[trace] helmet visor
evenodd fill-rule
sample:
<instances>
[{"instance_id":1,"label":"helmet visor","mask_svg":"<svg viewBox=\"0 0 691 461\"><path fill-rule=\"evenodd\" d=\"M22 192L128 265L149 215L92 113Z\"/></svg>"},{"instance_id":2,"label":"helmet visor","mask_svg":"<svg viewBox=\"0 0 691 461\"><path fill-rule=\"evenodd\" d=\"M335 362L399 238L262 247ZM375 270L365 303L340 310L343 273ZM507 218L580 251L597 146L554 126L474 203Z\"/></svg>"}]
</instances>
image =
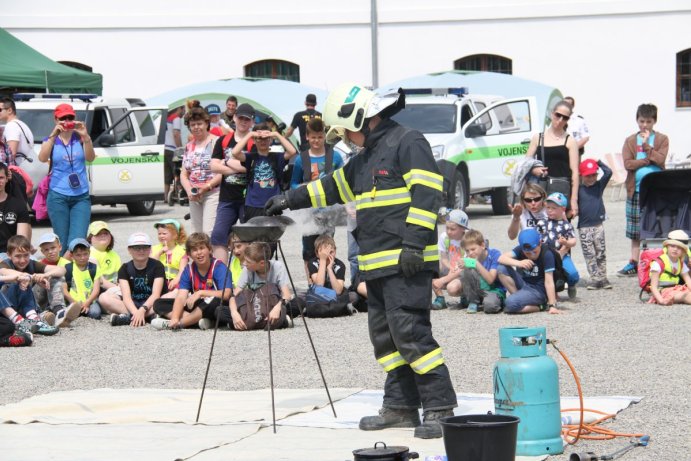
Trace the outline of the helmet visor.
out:
<instances>
[{"instance_id":1,"label":"helmet visor","mask_svg":"<svg viewBox=\"0 0 691 461\"><path fill-rule=\"evenodd\" d=\"M335 144L342 140L346 140L346 128L339 126L332 126L328 131L326 135L326 142L330 144Z\"/></svg>"}]
</instances>

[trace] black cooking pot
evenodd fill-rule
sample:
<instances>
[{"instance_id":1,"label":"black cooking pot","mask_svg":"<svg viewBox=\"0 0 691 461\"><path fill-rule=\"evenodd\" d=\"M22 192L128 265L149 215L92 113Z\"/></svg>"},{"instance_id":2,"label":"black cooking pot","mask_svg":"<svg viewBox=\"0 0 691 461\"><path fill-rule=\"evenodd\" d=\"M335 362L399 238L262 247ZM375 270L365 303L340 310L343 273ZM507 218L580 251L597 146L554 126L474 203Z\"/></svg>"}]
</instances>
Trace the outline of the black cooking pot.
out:
<instances>
[{"instance_id":1,"label":"black cooking pot","mask_svg":"<svg viewBox=\"0 0 691 461\"><path fill-rule=\"evenodd\" d=\"M294 222L291 218L284 216L258 216L252 218L245 223L237 224L233 226L233 231L241 241L248 242L252 242L256 241L263 242L274 242L278 241L285 231L286 227Z\"/></svg>"},{"instance_id":2,"label":"black cooking pot","mask_svg":"<svg viewBox=\"0 0 691 461\"><path fill-rule=\"evenodd\" d=\"M358 449L353 451L354 461L370 460L385 461L406 461L419 458L419 454L415 452L409 452L408 447L402 446L393 446L387 447L384 442L376 442L373 448Z\"/></svg>"}]
</instances>

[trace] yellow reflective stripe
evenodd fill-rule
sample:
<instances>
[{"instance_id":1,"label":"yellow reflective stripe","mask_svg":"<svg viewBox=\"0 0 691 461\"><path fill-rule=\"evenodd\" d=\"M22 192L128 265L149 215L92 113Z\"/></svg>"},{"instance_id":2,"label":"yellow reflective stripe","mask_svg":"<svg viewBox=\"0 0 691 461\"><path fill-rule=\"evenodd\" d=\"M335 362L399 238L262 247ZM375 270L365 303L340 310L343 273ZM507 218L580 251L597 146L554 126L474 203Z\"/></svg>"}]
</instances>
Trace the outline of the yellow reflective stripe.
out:
<instances>
[{"instance_id":1,"label":"yellow reflective stripe","mask_svg":"<svg viewBox=\"0 0 691 461\"><path fill-rule=\"evenodd\" d=\"M355 200L355 197L347 181L346 181L344 172L342 167L334 172L333 177L336 183L337 188L339 192L340 197L343 203L347 203Z\"/></svg>"},{"instance_id":2,"label":"yellow reflective stripe","mask_svg":"<svg viewBox=\"0 0 691 461\"><path fill-rule=\"evenodd\" d=\"M389 250L358 256L358 263L359 269L364 271L368 270L372 270L393 265L397 265L399 260L401 249L396 249L392 250Z\"/></svg>"},{"instance_id":3,"label":"yellow reflective stripe","mask_svg":"<svg viewBox=\"0 0 691 461\"><path fill-rule=\"evenodd\" d=\"M445 362L442 354L442 350L440 347L424 355L424 356L419 359L415 361L410 365L413 370L414 371L419 374L424 374L441 365Z\"/></svg>"},{"instance_id":4,"label":"yellow reflective stripe","mask_svg":"<svg viewBox=\"0 0 691 461\"><path fill-rule=\"evenodd\" d=\"M443 177L436 173L420 169L411 169L409 172L403 175L406 184L409 189L418 184L426 186L436 190L443 191Z\"/></svg>"},{"instance_id":5,"label":"yellow reflective stripe","mask_svg":"<svg viewBox=\"0 0 691 461\"><path fill-rule=\"evenodd\" d=\"M320 179L315 181L311 182L307 185L312 207L318 207L316 208L326 207L327 205L325 193Z\"/></svg>"},{"instance_id":6,"label":"yellow reflective stripe","mask_svg":"<svg viewBox=\"0 0 691 461\"><path fill-rule=\"evenodd\" d=\"M409 191L404 187L398 188L383 190L369 191L355 197L356 203L356 210L367 208L379 207L410 203L411 199Z\"/></svg>"},{"instance_id":7,"label":"yellow reflective stripe","mask_svg":"<svg viewBox=\"0 0 691 461\"><path fill-rule=\"evenodd\" d=\"M436 224L437 218L437 214L418 208L414 207L410 207L406 222L411 224L415 224L429 229L434 230Z\"/></svg>"},{"instance_id":8,"label":"yellow reflective stripe","mask_svg":"<svg viewBox=\"0 0 691 461\"><path fill-rule=\"evenodd\" d=\"M394 369L407 364L405 360L398 351L395 352L380 358L376 361L383 367L384 371L388 372Z\"/></svg>"},{"instance_id":9,"label":"yellow reflective stripe","mask_svg":"<svg viewBox=\"0 0 691 461\"><path fill-rule=\"evenodd\" d=\"M434 244L433 245L429 245L424 248L423 253L423 261L425 262L438 261L439 259L438 246Z\"/></svg>"}]
</instances>

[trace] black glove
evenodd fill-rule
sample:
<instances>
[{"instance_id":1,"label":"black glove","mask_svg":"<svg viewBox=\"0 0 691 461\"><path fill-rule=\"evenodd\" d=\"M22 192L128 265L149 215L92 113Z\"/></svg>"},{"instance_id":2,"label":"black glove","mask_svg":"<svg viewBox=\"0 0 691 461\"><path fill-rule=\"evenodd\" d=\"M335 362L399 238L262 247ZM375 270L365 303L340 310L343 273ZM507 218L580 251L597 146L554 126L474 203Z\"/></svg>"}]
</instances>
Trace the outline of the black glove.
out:
<instances>
[{"instance_id":1,"label":"black glove","mask_svg":"<svg viewBox=\"0 0 691 461\"><path fill-rule=\"evenodd\" d=\"M401 251L399 262L402 271L405 277L410 277L424 269L423 251L418 249L405 247Z\"/></svg>"},{"instance_id":2,"label":"black glove","mask_svg":"<svg viewBox=\"0 0 691 461\"><path fill-rule=\"evenodd\" d=\"M267 216L281 215L283 210L289 208L287 197L282 194L269 198L264 207L264 211Z\"/></svg>"}]
</instances>

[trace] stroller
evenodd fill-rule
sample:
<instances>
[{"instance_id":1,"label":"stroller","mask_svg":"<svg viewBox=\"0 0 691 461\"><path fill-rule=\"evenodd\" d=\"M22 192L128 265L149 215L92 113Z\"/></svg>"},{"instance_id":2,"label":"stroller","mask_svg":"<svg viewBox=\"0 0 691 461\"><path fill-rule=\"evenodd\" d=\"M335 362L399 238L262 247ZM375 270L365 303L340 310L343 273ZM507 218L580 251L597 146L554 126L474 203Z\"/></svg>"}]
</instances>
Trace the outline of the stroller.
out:
<instances>
[{"instance_id":1,"label":"stroller","mask_svg":"<svg viewBox=\"0 0 691 461\"><path fill-rule=\"evenodd\" d=\"M691 169L676 169L657 172L649 174L642 179L640 186L640 207L641 211L640 232L640 248L641 254L638 271L641 290L640 299L645 301L644 296L649 290L649 284L645 283L650 262L659 256L662 251L662 244L672 230L682 230L691 235Z\"/></svg>"},{"instance_id":2,"label":"stroller","mask_svg":"<svg viewBox=\"0 0 691 461\"><path fill-rule=\"evenodd\" d=\"M182 166L182 160L184 149L179 148L174 151L174 155L172 161L173 162L175 171L173 180L167 197L166 198L168 205L173 206L176 201L183 206L188 204L189 202L186 192L180 181L180 173Z\"/></svg>"}]
</instances>

